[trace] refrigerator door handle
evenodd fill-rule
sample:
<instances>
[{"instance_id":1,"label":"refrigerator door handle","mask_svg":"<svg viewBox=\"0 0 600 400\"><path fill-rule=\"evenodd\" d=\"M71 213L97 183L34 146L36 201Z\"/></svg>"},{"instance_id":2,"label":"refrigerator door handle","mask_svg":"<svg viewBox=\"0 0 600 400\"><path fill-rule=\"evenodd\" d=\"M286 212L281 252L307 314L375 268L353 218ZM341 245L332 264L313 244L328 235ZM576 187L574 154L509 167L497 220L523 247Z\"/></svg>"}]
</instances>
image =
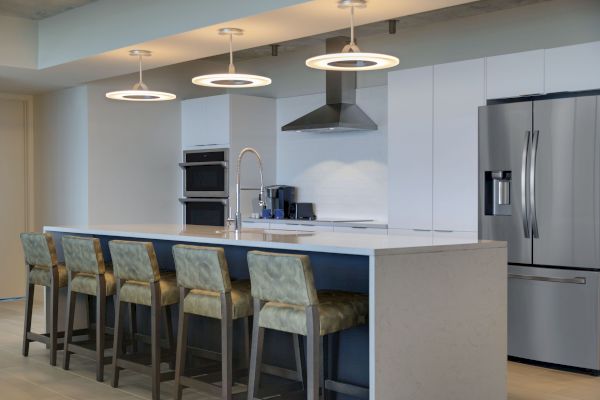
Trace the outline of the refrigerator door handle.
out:
<instances>
[{"instance_id":1,"label":"refrigerator door handle","mask_svg":"<svg viewBox=\"0 0 600 400\"><path fill-rule=\"evenodd\" d=\"M539 137L539 130L535 130L532 139L532 147L530 161L530 206L532 230L534 238L539 238L539 234L536 210L535 185L536 169L536 162L538 145Z\"/></svg>"},{"instance_id":2,"label":"refrigerator door handle","mask_svg":"<svg viewBox=\"0 0 600 400\"><path fill-rule=\"evenodd\" d=\"M513 279L530 280L548 282L560 283L579 284L586 284L586 277L562 278L544 276L532 275L513 274L509 273L508 276L509 279Z\"/></svg>"},{"instance_id":3,"label":"refrigerator door handle","mask_svg":"<svg viewBox=\"0 0 600 400\"><path fill-rule=\"evenodd\" d=\"M525 238L530 238L529 218L528 211L527 199L526 186L527 175L526 171L529 151L531 131L527 130L525 136L522 153L521 185L521 203L522 219L524 235Z\"/></svg>"}]
</instances>

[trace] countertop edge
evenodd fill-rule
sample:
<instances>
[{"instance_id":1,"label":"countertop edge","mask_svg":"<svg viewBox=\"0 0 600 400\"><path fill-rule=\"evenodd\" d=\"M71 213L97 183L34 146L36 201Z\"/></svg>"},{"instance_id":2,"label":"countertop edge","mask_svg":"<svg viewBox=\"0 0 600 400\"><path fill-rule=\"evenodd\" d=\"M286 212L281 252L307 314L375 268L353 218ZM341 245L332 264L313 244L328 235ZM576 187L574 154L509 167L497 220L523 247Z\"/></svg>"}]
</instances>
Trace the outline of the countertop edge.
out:
<instances>
[{"instance_id":1,"label":"countertop edge","mask_svg":"<svg viewBox=\"0 0 600 400\"><path fill-rule=\"evenodd\" d=\"M206 236L190 236L166 233L125 231L98 228L92 228L49 226L44 226L43 231L48 232L77 233L84 234L134 238L139 239L151 239L191 243L199 243L275 249L352 255L369 256L388 256L404 254L429 253L494 248L507 248L506 242L494 241L483 241L476 243L464 243L399 247L379 248L341 247L333 245L324 245L300 243L267 242L261 241L223 238Z\"/></svg>"}]
</instances>

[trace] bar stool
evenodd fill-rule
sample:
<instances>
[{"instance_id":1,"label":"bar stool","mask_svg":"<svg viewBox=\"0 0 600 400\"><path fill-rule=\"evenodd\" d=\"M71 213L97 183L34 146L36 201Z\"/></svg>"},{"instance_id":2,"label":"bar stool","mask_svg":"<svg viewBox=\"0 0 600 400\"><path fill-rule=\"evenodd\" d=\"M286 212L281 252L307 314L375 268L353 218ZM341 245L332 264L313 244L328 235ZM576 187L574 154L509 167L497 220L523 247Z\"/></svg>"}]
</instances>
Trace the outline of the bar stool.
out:
<instances>
[{"instance_id":1,"label":"bar stool","mask_svg":"<svg viewBox=\"0 0 600 400\"><path fill-rule=\"evenodd\" d=\"M105 357L105 336L106 304L107 296L115 295L115 279L112 271L106 268L99 239L87 237L64 236L62 242L65 261L68 272L68 290L64 348L65 354L63 361L63 368L68 371L71 353L76 353L86 355L96 359L96 380L102 382L104 378L104 365L110 361L110 357ZM77 293L96 297L96 331L95 336L96 346L95 350L72 343L72 338L74 315Z\"/></svg>"},{"instance_id":2,"label":"bar stool","mask_svg":"<svg viewBox=\"0 0 600 400\"><path fill-rule=\"evenodd\" d=\"M249 334L248 329L249 317L252 313L252 300L249 280L231 282L224 249L218 248L184 245L176 245L172 248L177 274L177 281L180 288L180 299L175 380L175 399L181 400L183 387L192 387L202 390L207 390L217 395L220 391L222 400L231 400L233 383L232 348L233 320L243 319L244 334L245 364L249 362ZM221 386L220 390L213 385L184 375L187 346L188 320L191 315L219 319L221 323Z\"/></svg>"},{"instance_id":3,"label":"bar stool","mask_svg":"<svg viewBox=\"0 0 600 400\"><path fill-rule=\"evenodd\" d=\"M22 354L28 356L30 342L35 341L49 345L50 351L50 365L56 365L56 358L58 347L58 334L57 328L58 312L58 296L60 288L67 286L67 271L64 264L58 262L53 237L47 233L22 233L20 237L24 252L28 275L26 290L26 302ZM44 286L50 288L50 333L40 334L31 332L31 324L35 285Z\"/></svg>"},{"instance_id":4,"label":"bar stool","mask_svg":"<svg viewBox=\"0 0 600 400\"><path fill-rule=\"evenodd\" d=\"M163 309L166 318L167 336L170 352L174 351L175 347L170 306L179 302L179 293L174 273L160 273L159 267L153 245L149 242L141 242L114 240L109 242L109 246L116 280L116 301L115 330L113 348L113 375L111 385L118 388L119 374L121 369L126 368L150 375L152 380L152 400L160 400L160 382L173 379L173 371L161 372L160 322ZM124 357L122 348L123 336L123 316L126 303L150 306L151 322L151 366ZM169 360L171 369L175 366L170 353Z\"/></svg>"},{"instance_id":5,"label":"bar stool","mask_svg":"<svg viewBox=\"0 0 600 400\"><path fill-rule=\"evenodd\" d=\"M252 285L252 295L254 299L254 318L248 391L248 400L254 400L260 381L260 369L265 328L307 336L307 400L315 400L319 398L319 379L321 382L325 396L324 378L320 373L322 355L321 344L321 337L367 323L368 319L368 296L354 293L335 291L316 292L309 256L303 255L270 253L251 250L247 255ZM357 393L364 393L364 388L353 387ZM347 387L352 385L343 384Z\"/></svg>"}]
</instances>

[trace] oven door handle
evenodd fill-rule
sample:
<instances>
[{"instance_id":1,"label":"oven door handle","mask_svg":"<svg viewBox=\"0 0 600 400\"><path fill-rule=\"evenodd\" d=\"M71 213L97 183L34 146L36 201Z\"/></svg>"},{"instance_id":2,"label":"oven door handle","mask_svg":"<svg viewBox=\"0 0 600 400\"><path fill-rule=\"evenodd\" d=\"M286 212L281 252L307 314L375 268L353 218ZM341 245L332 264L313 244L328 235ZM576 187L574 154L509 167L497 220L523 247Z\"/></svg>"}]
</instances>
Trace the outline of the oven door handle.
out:
<instances>
[{"instance_id":1,"label":"oven door handle","mask_svg":"<svg viewBox=\"0 0 600 400\"><path fill-rule=\"evenodd\" d=\"M179 163L180 168L194 167L205 166L209 166L218 165L227 168L227 162L225 161L214 161L210 162L197 162L183 163Z\"/></svg>"},{"instance_id":2,"label":"oven door handle","mask_svg":"<svg viewBox=\"0 0 600 400\"><path fill-rule=\"evenodd\" d=\"M215 203L217 202L227 206L229 200L225 199L215 199L195 198L181 198L178 200L182 203L189 203L193 202L200 203Z\"/></svg>"}]
</instances>

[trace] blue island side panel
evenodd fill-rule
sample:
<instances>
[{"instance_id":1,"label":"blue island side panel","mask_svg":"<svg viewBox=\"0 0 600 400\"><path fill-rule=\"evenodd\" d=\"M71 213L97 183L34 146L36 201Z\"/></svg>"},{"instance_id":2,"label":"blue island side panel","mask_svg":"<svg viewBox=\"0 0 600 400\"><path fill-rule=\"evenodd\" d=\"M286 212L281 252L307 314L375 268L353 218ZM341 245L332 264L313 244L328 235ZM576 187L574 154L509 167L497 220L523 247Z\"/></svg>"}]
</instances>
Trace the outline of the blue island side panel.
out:
<instances>
[{"instance_id":1,"label":"blue island side panel","mask_svg":"<svg viewBox=\"0 0 600 400\"><path fill-rule=\"evenodd\" d=\"M232 280L249 279L249 274L246 256L248 251L255 250L293 254L307 254L310 258L317 289L342 290L368 294L369 288L369 256L364 256L317 252L306 252L287 250L278 250L256 247L220 245L224 248ZM340 332L339 343L336 360L326 360L326 364L332 361L337 375L331 378L342 382L355 384L367 387L369 382L368 365L368 354L369 348L368 327L367 325ZM265 337L263 362L289 368L294 368L292 340L289 334L267 330ZM189 345L216 351L220 348L219 322L214 319L198 317L190 319ZM174 261L172 255L172 246L179 243L202 245L202 243L180 241L150 240L153 244L161 270L175 271ZM138 306L138 332L149 334L149 311L144 306ZM111 240L141 240L124 237L92 235L100 239L105 260L111 261L108 243ZM234 358L241 353L241 320L234 322ZM59 260L64 261L61 239L64 234L60 232L51 232L55 241ZM177 304L173 310L175 330L177 328ZM337 399L343 400L352 398L338 394ZM108 308L110 315L113 308L111 304ZM78 233L77 236L92 236ZM108 321L114 320L111 314ZM215 246L213 243L205 246Z\"/></svg>"}]
</instances>

